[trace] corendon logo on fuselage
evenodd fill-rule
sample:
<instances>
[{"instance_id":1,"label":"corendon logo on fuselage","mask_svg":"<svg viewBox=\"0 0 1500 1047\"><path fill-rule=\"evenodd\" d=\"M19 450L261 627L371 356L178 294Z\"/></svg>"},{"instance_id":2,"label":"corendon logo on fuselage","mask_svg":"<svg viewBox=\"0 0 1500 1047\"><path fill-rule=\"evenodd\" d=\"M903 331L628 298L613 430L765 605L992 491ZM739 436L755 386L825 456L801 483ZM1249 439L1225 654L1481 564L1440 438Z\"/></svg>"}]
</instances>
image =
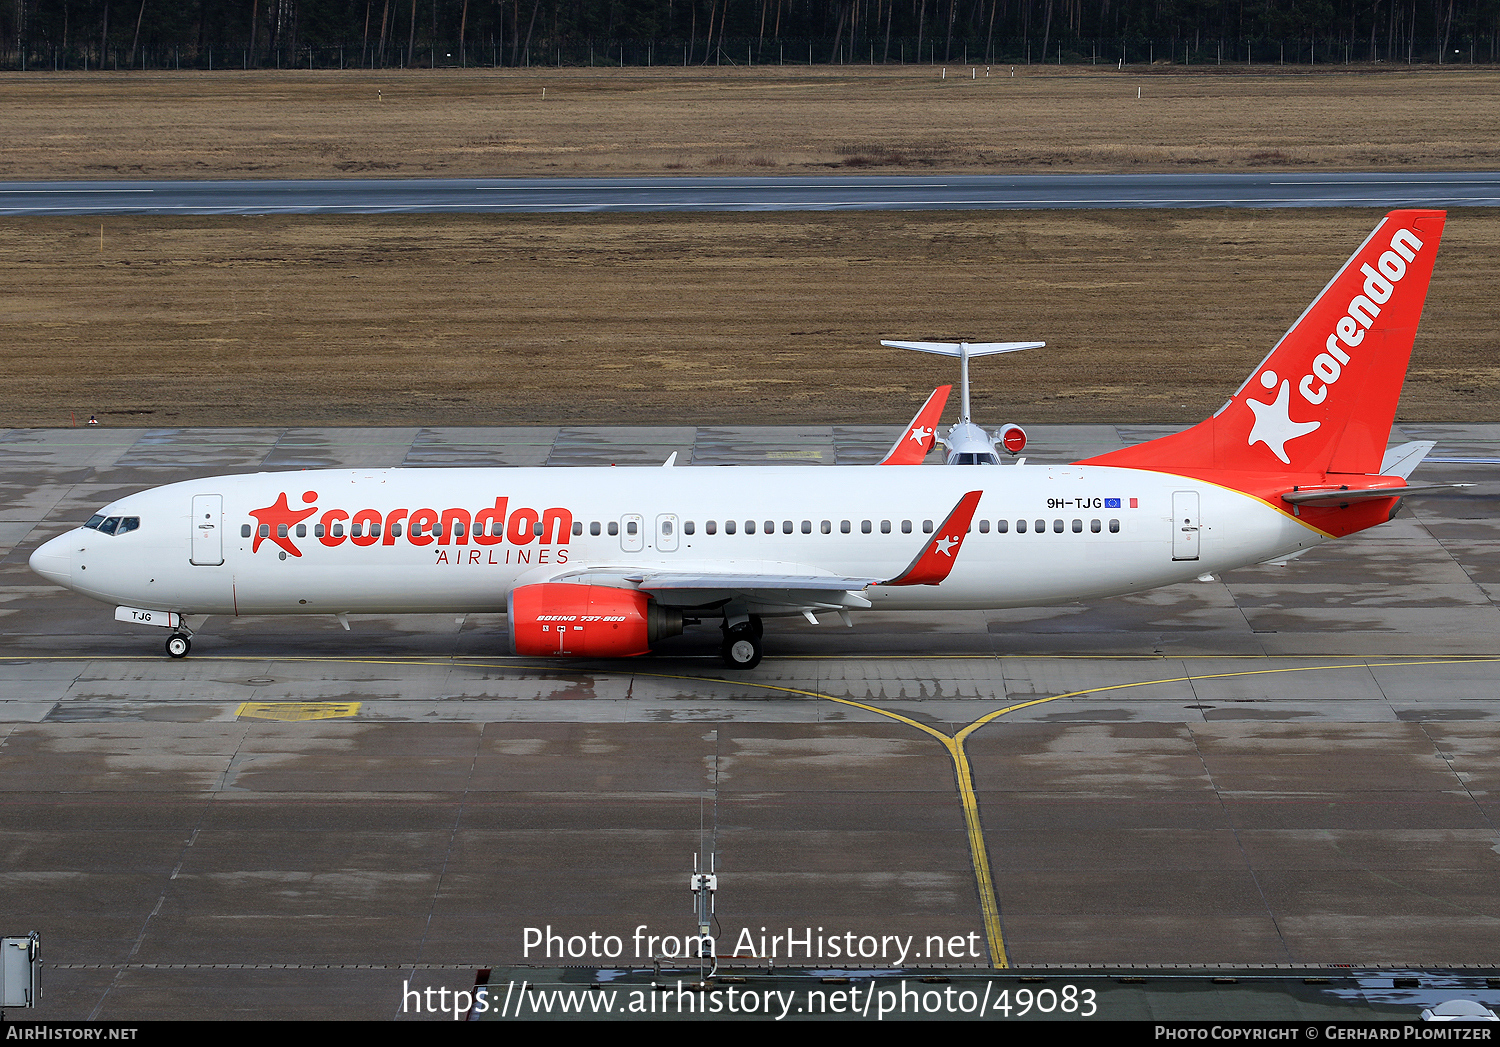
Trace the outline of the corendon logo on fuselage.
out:
<instances>
[{"instance_id":1,"label":"corendon logo on fuselage","mask_svg":"<svg viewBox=\"0 0 1500 1047\"><path fill-rule=\"evenodd\" d=\"M1303 375L1296 388L1307 405L1322 405L1347 367L1356 360L1350 353L1360 346L1369 330L1421 249L1424 243L1404 227L1396 232L1374 266L1366 262L1360 266L1364 278L1362 294L1355 295L1324 341L1325 350L1313 359L1310 373ZM1275 400L1265 402L1245 398L1255 418L1248 438L1249 447L1262 442L1283 464L1291 464L1284 444L1321 428L1319 421L1297 422L1291 418L1290 379L1280 379L1274 370L1268 369L1259 376L1260 384L1268 390L1280 388Z\"/></svg>"},{"instance_id":2,"label":"corendon logo on fuselage","mask_svg":"<svg viewBox=\"0 0 1500 1047\"><path fill-rule=\"evenodd\" d=\"M496 497L493 504L474 512L460 507L376 510L370 507L353 511L338 508L323 510L313 534L317 541L331 549L348 543L360 547L396 545L401 542L415 546L492 546L567 545L573 533L572 511L558 506L539 510L527 507L510 508L508 497ZM301 497L308 507L293 510L284 491L272 505L249 513L257 520L252 552L257 552L264 540L272 542L294 557L303 555L293 540L295 527L319 512L317 491L305 491ZM479 550L469 549L471 562L478 562ZM438 562L450 562L445 549Z\"/></svg>"}]
</instances>

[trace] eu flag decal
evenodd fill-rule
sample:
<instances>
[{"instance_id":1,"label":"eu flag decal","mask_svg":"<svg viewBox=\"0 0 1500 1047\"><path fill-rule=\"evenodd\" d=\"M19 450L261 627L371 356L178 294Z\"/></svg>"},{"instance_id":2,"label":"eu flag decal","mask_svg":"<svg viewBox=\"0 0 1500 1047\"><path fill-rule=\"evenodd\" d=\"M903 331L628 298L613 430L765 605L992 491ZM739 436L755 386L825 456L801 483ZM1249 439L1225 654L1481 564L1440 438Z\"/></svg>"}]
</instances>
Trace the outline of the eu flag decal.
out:
<instances>
[{"instance_id":1,"label":"eu flag decal","mask_svg":"<svg viewBox=\"0 0 1500 1047\"><path fill-rule=\"evenodd\" d=\"M1107 509L1119 509L1121 506L1121 500L1118 498L1106 498L1104 501L1104 507Z\"/></svg>"}]
</instances>

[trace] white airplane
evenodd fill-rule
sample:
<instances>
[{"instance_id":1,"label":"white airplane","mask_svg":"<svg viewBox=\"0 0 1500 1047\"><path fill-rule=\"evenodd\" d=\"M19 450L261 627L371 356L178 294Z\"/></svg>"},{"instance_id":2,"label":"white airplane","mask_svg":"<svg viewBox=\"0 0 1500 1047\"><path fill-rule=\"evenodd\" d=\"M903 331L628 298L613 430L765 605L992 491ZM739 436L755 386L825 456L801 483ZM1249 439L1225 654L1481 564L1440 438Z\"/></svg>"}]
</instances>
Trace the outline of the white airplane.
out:
<instances>
[{"instance_id":1,"label":"white airplane","mask_svg":"<svg viewBox=\"0 0 1500 1047\"><path fill-rule=\"evenodd\" d=\"M992 355L1045 347L1045 342L956 343L882 340L881 345L955 357L960 360L961 382L961 409L959 421L951 426L946 437L938 435L937 424L952 386L940 386L934 391L880 464L885 465L920 464L935 443L941 443L946 451L945 460L948 465L998 465L1000 449L1013 456L1025 448L1026 435L1018 425L1006 424L992 435L972 422L970 407L969 359L975 356Z\"/></svg>"},{"instance_id":2,"label":"white airplane","mask_svg":"<svg viewBox=\"0 0 1500 1047\"><path fill-rule=\"evenodd\" d=\"M167 653L186 656L192 635L209 615L334 614L348 628L348 613L508 612L512 651L523 656L621 657L646 654L654 641L706 620L722 621L724 660L733 668L752 668L762 657L761 620L768 616L838 614L848 625L853 610L980 609L1045 605L1130 593L1256 563L1283 559L1390 519L1404 494L1435 489L1405 483L1431 444L1385 449L1445 220L1441 211L1402 210L1388 215L1221 410L1190 430L1072 464L983 469L784 468L416 469L309 471L228 476L178 483L121 498L36 550L29 563L43 578L115 607L118 620L168 628Z\"/></svg>"}]
</instances>

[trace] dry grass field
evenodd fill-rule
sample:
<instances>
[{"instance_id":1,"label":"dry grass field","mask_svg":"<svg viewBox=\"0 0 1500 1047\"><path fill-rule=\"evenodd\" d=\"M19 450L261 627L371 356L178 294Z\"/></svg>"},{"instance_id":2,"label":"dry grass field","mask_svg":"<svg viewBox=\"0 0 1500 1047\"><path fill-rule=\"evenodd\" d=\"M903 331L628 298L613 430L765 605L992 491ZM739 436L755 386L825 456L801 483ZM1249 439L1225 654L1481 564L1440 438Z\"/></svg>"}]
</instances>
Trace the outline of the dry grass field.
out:
<instances>
[{"instance_id":1,"label":"dry grass field","mask_svg":"<svg viewBox=\"0 0 1500 1047\"><path fill-rule=\"evenodd\" d=\"M904 421L933 384L955 377L947 361L879 348L879 338L1047 339L1048 349L975 365L976 407L983 421L1194 421L1221 403L1373 225L1373 212L1139 211L692 215L112 218L96 219L4 220L0 324L9 375L0 397L5 425L54 426L95 413L107 424L183 425L810 422ZM1463 69L1378 72L1024 68L969 80L927 67L180 74L6 75L0 179L136 177L317 177L509 174L1246 169L1265 165L1325 169L1500 167L1500 79ZM1401 413L1407 419L1491 420L1500 397L1494 274L1500 270L1500 212L1466 210L1451 217Z\"/></svg>"},{"instance_id":2,"label":"dry grass field","mask_svg":"<svg viewBox=\"0 0 1500 1047\"><path fill-rule=\"evenodd\" d=\"M9 371L0 400L6 426L58 426L95 412L106 425L904 422L933 385L957 376L948 360L879 347L879 338L1046 339L1048 348L975 364L976 412L985 423L1196 421L1225 399L1373 226L1375 211L1204 211L860 213L856 214L122 218L98 219L7 220L0 244L0 330ZM1493 420L1500 394L1495 275L1500 260L1500 211L1466 210L1451 214L1401 410L1403 419Z\"/></svg>"},{"instance_id":3,"label":"dry grass field","mask_svg":"<svg viewBox=\"0 0 1500 1047\"><path fill-rule=\"evenodd\" d=\"M601 69L55 74L0 74L6 146L0 152L0 178L456 176L522 174L921 172L1240 170L1272 166L1323 169L1494 169L1500 166L1500 77L1469 69L1245 68L1223 67L1031 67L950 68L946 81L933 66Z\"/></svg>"}]
</instances>

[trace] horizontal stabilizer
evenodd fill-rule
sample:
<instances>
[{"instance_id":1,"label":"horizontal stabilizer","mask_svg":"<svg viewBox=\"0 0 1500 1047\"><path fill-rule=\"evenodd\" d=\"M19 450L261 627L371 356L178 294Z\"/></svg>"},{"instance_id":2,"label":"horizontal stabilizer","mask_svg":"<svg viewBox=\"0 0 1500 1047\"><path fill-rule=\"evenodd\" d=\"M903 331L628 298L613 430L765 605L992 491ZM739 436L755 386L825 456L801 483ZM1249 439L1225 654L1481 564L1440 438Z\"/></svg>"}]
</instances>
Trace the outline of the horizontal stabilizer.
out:
<instances>
[{"instance_id":1,"label":"horizontal stabilizer","mask_svg":"<svg viewBox=\"0 0 1500 1047\"><path fill-rule=\"evenodd\" d=\"M1460 489L1475 486L1469 483L1454 484L1412 485L1397 487L1351 489L1346 487L1334 488L1309 488L1295 489L1281 495L1282 500L1295 505L1339 505L1367 499L1402 497Z\"/></svg>"},{"instance_id":2,"label":"horizontal stabilizer","mask_svg":"<svg viewBox=\"0 0 1500 1047\"><path fill-rule=\"evenodd\" d=\"M1435 445L1436 441L1411 441L1387 450L1378 471L1382 475L1393 475L1408 478L1414 470L1430 452Z\"/></svg>"},{"instance_id":3,"label":"horizontal stabilizer","mask_svg":"<svg viewBox=\"0 0 1500 1047\"><path fill-rule=\"evenodd\" d=\"M971 357L990 355L1045 347L1046 342L1010 342L958 343L882 340L881 345L888 347L894 347L953 357L959 357L966 354Z\"/></svg>"}]
</instances>

